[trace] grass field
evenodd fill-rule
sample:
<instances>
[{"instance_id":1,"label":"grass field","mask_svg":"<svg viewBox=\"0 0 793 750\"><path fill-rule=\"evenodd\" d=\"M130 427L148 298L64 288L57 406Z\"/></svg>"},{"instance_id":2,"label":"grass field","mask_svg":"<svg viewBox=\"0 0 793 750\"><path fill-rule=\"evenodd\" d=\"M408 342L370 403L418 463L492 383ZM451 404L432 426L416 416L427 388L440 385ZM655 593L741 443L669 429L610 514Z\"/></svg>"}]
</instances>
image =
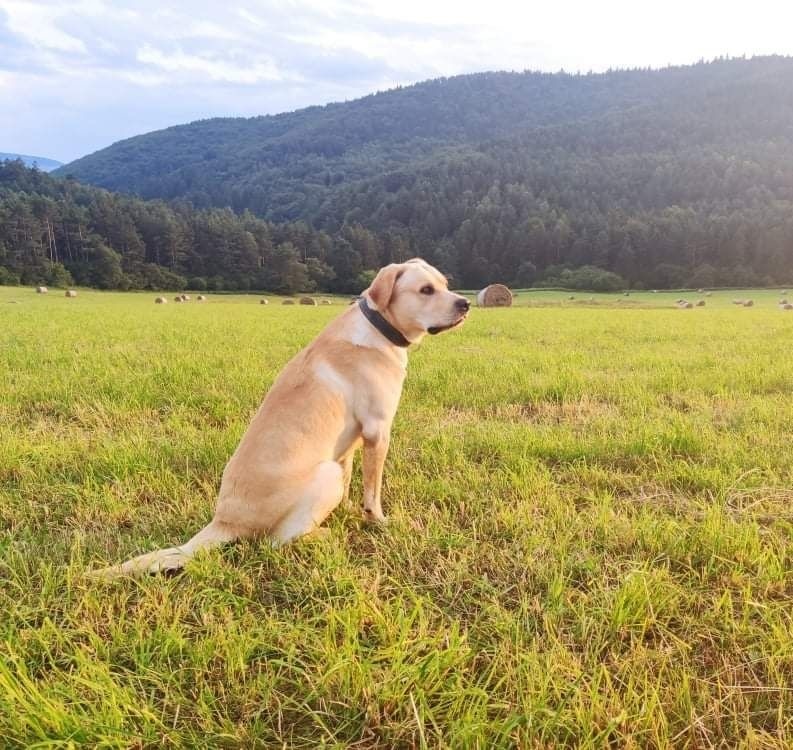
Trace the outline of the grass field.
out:
<instances>
[{"instance_id":1,"label":"grass field","mask_svg":"<svg viewBox=\"0 0 793 750\"><path fill-rule=\"evenodd\" d=\"M787 748L793 745L793 316L776 308L777 292L716 292L703 310L669 309L677 294L597 295L593 306L557 291L522 293L518 309L479 310L461 330L425 341L413 354L386 470L383 504L393 523L385 530L364 527L355 512L341 508L329 519L330 537L277 550L246 543L199 558L179 577L100 583L84 580L84 569L183 541L210 518L221 471L263 394L282 365L343 307L258 306L256 297L212 297L204 304L154 306L153 295L81 291L77 300L0 287L0 747L448 748L661 747ZM729 305L739 295L756 299L752 310Z\"/></svg>"}]
</instances>

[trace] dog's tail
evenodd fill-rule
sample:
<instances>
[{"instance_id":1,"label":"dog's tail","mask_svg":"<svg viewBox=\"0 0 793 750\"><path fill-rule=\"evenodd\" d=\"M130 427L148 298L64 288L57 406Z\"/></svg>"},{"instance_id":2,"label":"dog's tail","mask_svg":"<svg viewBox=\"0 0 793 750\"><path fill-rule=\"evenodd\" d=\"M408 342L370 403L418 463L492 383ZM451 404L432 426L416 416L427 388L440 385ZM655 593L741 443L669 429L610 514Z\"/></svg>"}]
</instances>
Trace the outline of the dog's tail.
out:
<instances>
[{"instance_id":1,"label":"dog's tail","mask_svg":"<svg viewBox=\"0 0 793 750\"><path fill-rule=\"evenodd\" d=\"M180 570L198 551L212 548L235 540L241 536L227 524L214 520L183 545L159 550L138 556L127 561L122 564L91 571L86 574L88 577L108 580L124 576L139 577L146 575Z\"/></svg>"}]
</instances>

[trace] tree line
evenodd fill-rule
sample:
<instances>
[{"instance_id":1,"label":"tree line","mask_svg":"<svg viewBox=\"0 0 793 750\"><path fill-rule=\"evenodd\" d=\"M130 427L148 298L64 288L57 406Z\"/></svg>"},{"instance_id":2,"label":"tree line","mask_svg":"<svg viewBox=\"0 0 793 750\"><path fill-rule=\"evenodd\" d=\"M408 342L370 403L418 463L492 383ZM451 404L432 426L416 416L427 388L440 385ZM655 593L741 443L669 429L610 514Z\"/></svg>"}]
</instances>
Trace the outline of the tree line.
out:
<instances>
[{"instance_id":1,"label":"tree line","mask_svg":"<svg viewBox=\"0 0 793 750\"><path fill-rule=\"evenodd\" d=\"M16 161L0 162L0 284L84 285L105 289L267 290L284 294L317 290L354 294L367 286L379 265L411 257L410 243L398 233L376 234L354 223L332 233L312 229L304 222L274 223L258 218L248 211L238 214L227 208L196 209L186 202L146 201L51 176Z\"/></svg>"},{"instance_id":2,"label":"tree line","mask_svg":"<svg viewBox=\"0 0 793 750\"><path fill-rule=\"evenodd\" d=\"M421 254L446 272L457 287L475 289L496 281L519 287L547 286L608 291L626 288L663 288L791 284L793 253L793 203L755 191L755 200L746 205L724 200L705 206L673 206L634 212L612 208L601 212L592 202L577 215L554 207L525 187L483 175L481 198L471 189L480 177L469 162L430 167L414 184L421 199L411 205L405 192L388 204L388 229L375 232L354 217L334 230L316 230L303 221L276 223L226 208L197 209L185 201L144 200L56 178L13 161L0 162L0 284L84 285L107 289L265 290L289 294L301 291L356 293L367 286L377 267ZM576 176L560 167L547 180L574 193ZM590 175L578 171L578 180L610 179L602 160ZM444 202L464 185L468 206ZM727 164L731 181L741 183L741 169ZM377 203L385 186L381 183L369 188ZM496 169L498 163L482 160L477 170ZM454 212L458 212L456 229L446 236ZM612 199L603 185L600 196L606 206ZM662 189L640 178L645 190ZM692 173L702 173L692 155Z\"/></svg>"}]
</instances>

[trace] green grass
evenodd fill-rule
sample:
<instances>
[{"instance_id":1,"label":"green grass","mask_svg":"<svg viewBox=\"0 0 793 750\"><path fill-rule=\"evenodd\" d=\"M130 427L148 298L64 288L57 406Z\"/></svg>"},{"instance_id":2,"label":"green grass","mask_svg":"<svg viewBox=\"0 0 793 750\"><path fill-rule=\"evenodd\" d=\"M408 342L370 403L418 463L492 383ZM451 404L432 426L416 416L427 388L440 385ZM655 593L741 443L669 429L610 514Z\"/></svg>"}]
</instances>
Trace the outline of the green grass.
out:
<instances>
[{"instance_id":1,"label":"green grass","mask_svg":"<svg viewBox=\"0 0 793 750\"><path fill-rule=\"evenodd\" d=\"M733 308L734 292L716 292L703 310L670 310L676 295L597 295L600 305L575 305L561 292L527 292L517 300L540 307L474 311L462 330L428 340L413 352L386 470L384 505L393 522L385 531L363 526L355 513L341 508L329 519L330 537L274 550L263 544L242 544L197 559L183 576L97 584L81 577L87 567L183 541L210 518L221 471L264 392L286 360L343 308L259 306L256 297L212 297L204 304L154 306L153 295L81 292L77 300L0 287L0 747L288 747L317 748L790 747L793 741L793 370L790 365L793 314L776 309L776 292L753 292L755 309Z\"/></svg>"}]
</instances>

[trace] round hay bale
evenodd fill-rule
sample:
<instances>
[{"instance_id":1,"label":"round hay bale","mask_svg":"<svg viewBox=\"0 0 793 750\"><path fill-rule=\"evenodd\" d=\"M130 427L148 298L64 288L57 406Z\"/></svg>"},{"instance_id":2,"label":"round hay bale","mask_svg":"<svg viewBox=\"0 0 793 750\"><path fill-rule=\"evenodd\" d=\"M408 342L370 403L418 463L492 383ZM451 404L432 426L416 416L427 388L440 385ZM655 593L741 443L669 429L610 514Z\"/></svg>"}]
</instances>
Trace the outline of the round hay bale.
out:
<instances>
[{"instance_id":1,"label":"round hay bale","mask_svg":"<svg viewBox=\"0 0 793 750\"><path fill-rule=\"evenodd\" d=\"M201 302L206 300L206 297L203 295L198 295L196 299L196 301Z\"/></svg>"},{"instance_id":2,"label":"round hay bale","mask_svg":"<svg viewBox=\"0 0 793 750\"><path fill-rule=\"evenodd\" d=\"M295 301L291 299L284 299L282 302L283 305L294 305L295 303Z\"/></svg>"},{"instance_id":3,"label":"round hay bale","mask_svg":"<svg viewBox=\"0 0 793 750\"><path fill-rule=\"evenodd\" d=\"M784 310L793 310L793 304L790 303L786 303L780 307Z\"/></svg>"},{"instance_id":4,"label":"round hay bale","mask_svg":"<svg viewBox=\"0 0 793 750\"><path fill-rule=\"evenodd\" d=\"M626 291L623 294L623 296L628 297L630 296L630 292Z\"/></svg>"},{"instance_id":5,"label":"round hay bale","mask_svg":"<svg viewBox=\"0 0 793 750\"><path fill-rule=\"evenodd\" d=\"M780 300L779 304L783 305L788 304L788 299L784 298Z\"/></svg>"},{"instance_id":6,"label":"round hay bale","mask_svg":"<svg viewBox=\"0 0 793 750\"><path fill-rule=\"evenodd\" d=\"M701 299L697 301L696 306L699 307L703 307L707 304L706 303L704 299Z\"/></svg>"},{"instance_id":7,"label":"round hay bale","mask_svg":"<svg viewBox=\"0 0 793 750\"><path fill-rule=\"evenodd\" d=\"M69 298L73 298L77 297L77 292L74 290L67 290L65 293L65 297Z\"/></svg>"},{"instance_id":8,"label":"round hay bale","mask_svg":"<svg viewBox=\"0 0 793 750\"><path fill-rule=\"evenodd\" d=\"M712 292L709 291L705 293L706 298L707 297L711 297L712 296Z\"/></svg>"},{"instance_id":9,"label":"round hay bale","mask_svg":"<svg viewBox=\"0 0 793 750\"><path fill-rule=\"evenodd\" d=\"M263 299L260 300L260 305L265 305L269 304L268 300L263 298Z\"/></svg>"},{"instance_id":10,"label":"round hay bale","mask_svg":"<svg viewBox=\"0 0 793 750\"><path fill-rule=\"evenodd\" d=\"M180 303L183 302L182 296L180 295L179 295L175 297L174 300L176 303Z\"/></svg>"},{"instance_id":11,"label":"round hay bale","mask_svg":"<svg viewBox=\"0 0 793 750\"><path fill-rule=\"evenodd\" d=\"M324 298L320 300L320 305L332 305L331 300Z\"/></svg>"},{"instance_id":12,"label":"round hay bale","mask_svg":"<svg viewBox=\"0 0 793 750\"><path fill-rule=\"evenodd\" d=\"M678 305L676 305L678 309L693 309L694 305L692 303L685 300L681 300L681 301L676 304Z\"/></svg>"},{"instance_id":13,"label":"round hay bale","mask_svg":"<svg viewBox=\"0 0 793 750\"><path fill-rule=\"evenodd\" d=\"M753 300L749 299L748 299L743 302L743 306L746 307L752 307L754 304Z\"/></svg>"},{"instance_id":14,"label":"round hay bale","mask_svg":"<svg viewBox=\"0 0 793 750\"><path fill-rule=\"evenodd\" d=\"M697 293L700 294L704 294L705 290L703 288L699 288L698 290L697 288Z\"/></svg>"},{"instance_id":15,"label":"round hay bale","mask_svg":"<svg viewBox=\"0 0 793 750\"><path fill-rule=\"evenodd\" d=\"M743 306L745 301L740 299L733 299L732 302L733 305Z\"/></svg>"},{"instance_id":16,"label":"round hay bale","mask_svg":"<svg viewBox=\"0 0 793 750\"><path fill-rule=\"evenodd\" d=\"M190 295L186 294L183 294L181 295L182 301L190 301L191 299Z\"/></svg>"},{"instance_id":17,"label":"round hay bale","mask_svg":"<svg viewBox=\"0 0 793 750\"><path fill-rule=\"evenodd\" d=\"M298 304L305 305L317 306L317 302L314 298L308 297L301 297Z\"/></svg>"},{"instance_id":18,"label":"round hay bale","mask_svg":"<svg viewBox=\"0 0 793 750\"><path fill-rule=\"evenodd\" d=\"M505 286L501 284L491 284L480 291L477 295L477 304L481 307L508 307L512 305L513 300L513 296L510 290Z\"/></svg>"},{"instance_id":19,"label":"round hay bale","mask_svg":"<svg viewBox=\"0 0 793 750\"><path fill-rule=\"evenodd\" d=\"M654 289L650 291L652 292L650 293L657 294L658 292L658 290Z\"/></svg>"},{"instance_id":20,"label":"round hay bale","mask_svg":"<svg viewBox=\"0 0 793 750\"><path fill-rule=\"evenodd\" d=\"M36 288L36 293L41 294L47 294L49 289L45 286L40 286Z\"/></svg>"},{"instance_id":21,"label":"round hay bale","mask_svg":"<svg viewBox=\"0 0 793 750\"><path fill-rule=\"evenodd\" d=\"M155 300L155 304L166 304L168 300L164 297L157 297Z\"/></svg>"},{"instance_id":22,"label":"round hay bale","mask_svg":"<svg viewBox=\"0 0 793 750\"><path fill-rule=\"evenodd\" d=\"M575 296L574 295L570 295L569 297L568 295L568 300L573 301L571 300L575 300Z\"/></svg>"}]
</instances>

